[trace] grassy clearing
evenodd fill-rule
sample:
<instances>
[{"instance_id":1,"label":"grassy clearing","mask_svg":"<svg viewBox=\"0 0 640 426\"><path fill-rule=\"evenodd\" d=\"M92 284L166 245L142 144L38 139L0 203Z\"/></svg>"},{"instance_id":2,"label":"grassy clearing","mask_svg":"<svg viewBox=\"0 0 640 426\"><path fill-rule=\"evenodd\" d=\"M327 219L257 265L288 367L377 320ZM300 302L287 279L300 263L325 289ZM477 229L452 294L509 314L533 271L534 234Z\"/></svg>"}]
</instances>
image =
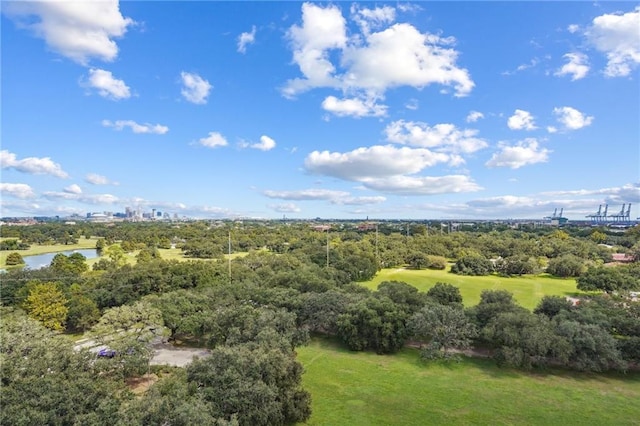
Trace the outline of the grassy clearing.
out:
<instances>
[{"instance_id":1,"label":"grassy clearing","mask_svg":"<svg viewBox=\"0 0 640 426\"><path fill-rule=\"evenodd\" d=\"M332 340L315 337L308 346L297 349L298 359L304 366L303 385L312 395L312 416L307 425L433 425L470 424L503 425L507 424L530 425L637 425L640 418L640 374L621 376L597 375L558 371L543 373L531 373L498 367L490 360L466 359L459 363L447 364L435 362L427 363L420 361L417 349L405 349L396 355L386 356L348 351Z\"/></svg>"},{"instance_id":2,"label":"grassy clearing","mask_svg":"<svg viewBox=\"0 0 640 426\"><path fill-rule=\"evenodd\" d=\"M552 277L546 274L517 277L501 277L496 275L486 276L467 276L457 275L449 272L449 268L445 270L420 270L398 269L383 269L370 281L360 283L366 287L375 290L380 283L386 281L402 281L416 287L421 291L426 291L438 282L445 282L460 288L464 304L470 306L477 304L480 299L480 293L485 289L503 289L512 292L519 304L532 310L545 295L573 296L582 293L576 289L576 279L564 279Z\"/></svg>"},{"instance_id":3,"label":"grassy clearing","mask_svg":"<svg viewBox=\"0 0 640 426\"><path fill-rule=\"evenodd\" d=\"M97 238L88 238L81 237L76 244L65 245L61 244L47 245L33 245L27 250L22 250L16 251L24 257L27 256L66 251L70 250L87 249L95 248L97 240ZM13 251L0 251L0 267L6 267L6 256Z\"/></svg>"}]
</instances>

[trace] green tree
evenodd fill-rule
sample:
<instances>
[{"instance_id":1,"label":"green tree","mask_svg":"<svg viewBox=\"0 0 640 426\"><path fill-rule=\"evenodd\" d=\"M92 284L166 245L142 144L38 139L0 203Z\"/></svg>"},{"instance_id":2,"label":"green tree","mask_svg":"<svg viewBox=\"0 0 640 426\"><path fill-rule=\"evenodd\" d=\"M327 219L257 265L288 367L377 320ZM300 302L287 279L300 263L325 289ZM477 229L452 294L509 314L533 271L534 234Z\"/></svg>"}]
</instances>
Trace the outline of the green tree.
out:
<instances>
[{"instance_id":1,"label":"green tree","mask_svg":"<svg viewBox=\"0 0 640 426\"><path fill-rule=\"evenodd\" d=\"M116 267L120 267L126 264L126 253L119 244L113 244L105 250L105 254Z\"/></svg>"},{"instance_id":2,"label":"green tree","mask_svg":"<svg viewBox=\"0 0 640 426\"><path fill-rule=\"evenodd\" d=\"M424 307L410 318L407 328L413 337L423 343L421 352L421 356L426 359L441 358L449 359L453 356L451 349L463 350L469 348L472 340L478 335L477 329L469 320L462 309L452 306L436 304L431 304Z\"/></svg>"},{"instance_id":3,"label":"green tree","mask_svg":"<svg viewBox=\"0 0 640 426\"><path fill-rule=\"evenodd\" d=\"M574 255L568 254L550 260L546 270L550 274L561 277L576 277L580 276L584 268L584 261L576 256Z\"/></svg>"},{"instance_id":4,"label":"green tree","mask_svg":"<svg viewBox=\"0 0 640 426\"><path fill-rule=\"evenodd\" d=\"M279 349L260 346L239 345L239 346L221 346L214 349L209 357L197 360L187 367L187 380L194 385L207 405L211 416L228 420L235 414L240 425L263 426L292 424L303 422L309 418L311 413L310 394L302 388L301 383L303 367L295 359L292 353L287 353Z\"/></svg>"},{"instance_id":5,"label":"green tree","mask_svg":"<svg viewBox=\"0 0 640 426\"><path fill-rule=\"evenodd\" d=\"M460 292L459 288L447 283L437 282L434 286L429 289L426 294L428 298L433 300L442 305L461 305L463 300Z\"/></svg>"},{"instance_id":6,"label":"green tree","mask_svg":"<svg viewBox=\"0 0 640 426\"><path fill-rule=\"evenodd\" d=\"M626 270L616 267L591 267L577 279L577 289L584 291L602 291L609 293L620 290L631 290L637 288L640 283L638 278L626 273Z\"/></svg>"},{"instance_id":7,"label":"green tree","mask_svg":"<svg viewBox=\"0 0 640 426\"><path fill-rule=\"evenodd\" d=\"M68 312L67 300L57 284L52 282L35 284L29 293L23 305L30 317L39 321L47 328L58 331L63 330Z\"/></svg>"},{"instance_id":8,"label":"green tree","mask_svg":"<svg viewBox=\"0 0 640 426\"><path fill-rule=\"evenodd\" d=\"M91 299L82 294L82 288L77 284L73 284L70 289L68 299L68 307L69 309L66 324L68 330L75 331L86 331L92 326L97 323L100 318L100 312L95 302Z\"/></svg>"},{"instance_id":9,"label":"green tree","mask_svg":"<svg viewBox=\"0 0 640 426\"><path fill-rule=\"evenodd\" d=\"M494 268L492 263L490 260L480 256L464 256L456 261L456 262L452 267L451 272L462 275L474 275L478 276L483 275L488 275L493 272Z\"/></svg>"},{"instance_id":10,"label":"green tree","mask_svg":"<svg viewBox=\"0 0 640 426\"><path fill-rule=\"evenodd\" d=\"M21 253L13 252L8 254L5 262L7 266L11 266L24 264L25 262L23 258L20 254Z\"/></svg>"},{"instance_id":11,"label":"green tree","mask_svg":"<svg viewBox=\"0 0 640 426\"><path fill-rule=\"evenodd\" d=\"M564 311L570 311L572 308L572 303L564 297L560 296L550 296L548 295L543 297L533 312L536 314L541 314L545 315L549 318L553 318L561 312Z\"/></svg>"},{"instance_id":12,"label":"green tree","mask_svg":"<svg viewBox=\"0 0 640 426\"><path fill-rule=\"evenodd\" d=\"M544 316L535 315L527 311L523 311L502 313L491 320L483 330L483 339L496 348L494 356L500 364L504 364L516 367L530 368L536 366L545 366L551 358L566 360L569 355L570 347L568 342L560 336L556 335L552 323Z\"/></svg>"},{"instance_id":13,"label":"green tree","mask_svg":"<svg viewBox=\"0 0 640 426\"><path fill-rule=\"evenodd\" d=\"M404 344L407 338L406 323L409 315L402 307L386 297L369 297L350 306L345 313L338 316L337 323L337 334L351 350L358 351L372 349L379 353L393 353L399 350Z\"/></svg>"}]
</instances>

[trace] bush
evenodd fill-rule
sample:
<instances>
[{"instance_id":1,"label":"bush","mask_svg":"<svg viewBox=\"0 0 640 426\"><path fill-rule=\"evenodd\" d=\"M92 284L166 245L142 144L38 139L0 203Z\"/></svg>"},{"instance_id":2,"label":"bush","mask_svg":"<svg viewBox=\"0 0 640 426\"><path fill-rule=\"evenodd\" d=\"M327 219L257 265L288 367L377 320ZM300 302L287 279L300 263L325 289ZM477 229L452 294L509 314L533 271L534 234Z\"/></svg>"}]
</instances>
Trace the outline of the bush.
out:
<instances>
[{"instance_id":1,"label":"bush","mask_svg":"<svg viewBox=\"0 0 640 426\"><path fill-rule=\"evenodd\" d=\"M23 264L25 263L23 258L20 254L16 252L11 252L13 253L9 253L6 259L6 265L10 266Z\"/></svg>"},{"instance_id":2,"label":"bush","mask_svg":"<svg viewBox=\"0 0 640 426\"><path fill-rule=\"evenodd\" d=\"M446 269L447 265L447 261L445 257L439 256L428 255L427 258L428 261L427 268L431 269L442 270Z\"/></svg>"}]
</instances>

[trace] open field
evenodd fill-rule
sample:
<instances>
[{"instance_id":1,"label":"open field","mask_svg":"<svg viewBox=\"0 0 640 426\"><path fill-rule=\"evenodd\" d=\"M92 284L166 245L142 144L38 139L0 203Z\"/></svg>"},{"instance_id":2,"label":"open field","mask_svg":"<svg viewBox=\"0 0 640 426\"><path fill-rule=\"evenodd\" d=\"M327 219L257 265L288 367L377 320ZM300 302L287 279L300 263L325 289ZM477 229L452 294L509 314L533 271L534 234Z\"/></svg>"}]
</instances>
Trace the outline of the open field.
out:
<instances>
[{"instance_id":1,"label":"open field","mask_svg":"<svg viewBox=\"0 0 640 426\"><path fill-rule=\"evenodd\" d=\"M415 287L422 291L426 291L438 282L443 282L451 284L459 288L463 298L463 302L467 307L479 303L481 291L487 289L503 289L512 292L515 298L520 305L529 309L534 309L544 295L572 296L582 293L576 289L576 279L555 278L546 274L517 277L503 277L495 275L485 276L464 276L451 273L446 270L382 269L372 280L361 283L365 287L375 290L380 283L386 281L402 281Z\"/></svg>"},{"instance_id":2,"label":"open field","mask_svg":"<svg viewBox=\"0 0 640 426\"><path fill-rule=\"evenodd\" d=\"M43 254L48 253L52 253L71 250L86 249L95 248L97 240L97 238L91 238L87 239L81 236L77 244L63 245L64 244L47 245L31 245L30 249L16 251L24 257L26 256ZM13 251L4 251L0 251L0 267L6 267L6 256Z\"/></svg>"},{"instance_id":3,"label":"open field","mask_svg":"<svg viewBox=\"0 0 640 426\"><path fill-rule=\"evenodd\" d=\"M351 352L329 339L315 337L308 346L297 349L298 359L304 365L303 386L312 394L312 416L307 425L453 425L466 424L503 425L507 424L530 425L637 425L640 418L640 374L616 375L597 375L555 370L544 372L529 373L495 366L494 361L465 358L462 362L447 364L437 362L425 363L419 360L418 350L408 348L395 355L381 355Z\"/></svg>"}]
</instances>

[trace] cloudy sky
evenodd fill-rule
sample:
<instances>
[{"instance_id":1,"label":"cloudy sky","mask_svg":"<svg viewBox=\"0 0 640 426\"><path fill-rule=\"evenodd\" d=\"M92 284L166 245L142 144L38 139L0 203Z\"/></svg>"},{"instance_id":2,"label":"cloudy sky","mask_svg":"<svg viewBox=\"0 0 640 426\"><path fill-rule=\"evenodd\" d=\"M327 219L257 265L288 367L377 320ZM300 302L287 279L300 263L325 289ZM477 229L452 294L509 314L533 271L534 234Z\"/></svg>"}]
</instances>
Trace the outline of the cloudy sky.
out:
<instances>
[{"instance_id":1,"label":"cloudy sky","mask_svg":"<svg viewBox=\"0 0 640 426\"><path fill-rule=\"evenodd\" d=\"M327 218L540 218L564 207L565 216L578 221L608 202L613 213L624 203L634 203L631 216L640 217L640 4L628 2L419 2L415 3L187 2L2 2L2 92L1 164L2 216L64 215L138 208L194 217Z\"/></svg>"}]
</instances>

